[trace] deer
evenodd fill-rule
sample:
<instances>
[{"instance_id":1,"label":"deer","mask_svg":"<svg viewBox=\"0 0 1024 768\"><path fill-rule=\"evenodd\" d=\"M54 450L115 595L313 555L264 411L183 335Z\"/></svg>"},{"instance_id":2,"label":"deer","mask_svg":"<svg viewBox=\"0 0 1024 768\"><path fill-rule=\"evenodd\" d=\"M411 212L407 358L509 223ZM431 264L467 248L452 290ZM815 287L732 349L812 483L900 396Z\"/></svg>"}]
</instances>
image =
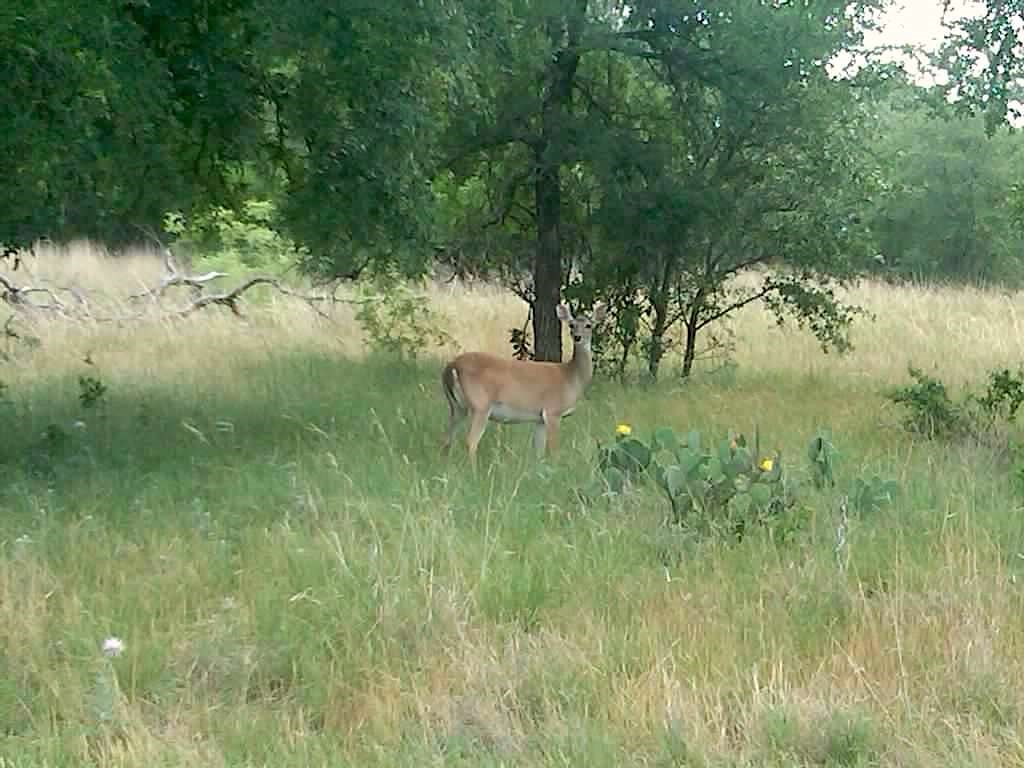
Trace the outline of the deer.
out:
<instances>
[{"instance_id":1,"label":"deer","mask_svg":"<svg viewBox=\"0 0 1024 768\"><path fill-rule=\"evenodd\" d=\"M561 418L572 413L593 378L593 362L591 345L593 326L605 317L605 306L597 305L590 316L574 317L564 302L556 306L557 317L570 328L573 344L572 358L567 362L543 362L509 359L483 352L465 352L444 366L441 377L442 387L449 409L448 428L442 442L441 453L448 456L456 429L468 415L471 421L465 440L471 464L476 467L477 448L489 421L500 423L534 423L533 446L539 459L557 452Z\"/></svg>"}]
</instances>

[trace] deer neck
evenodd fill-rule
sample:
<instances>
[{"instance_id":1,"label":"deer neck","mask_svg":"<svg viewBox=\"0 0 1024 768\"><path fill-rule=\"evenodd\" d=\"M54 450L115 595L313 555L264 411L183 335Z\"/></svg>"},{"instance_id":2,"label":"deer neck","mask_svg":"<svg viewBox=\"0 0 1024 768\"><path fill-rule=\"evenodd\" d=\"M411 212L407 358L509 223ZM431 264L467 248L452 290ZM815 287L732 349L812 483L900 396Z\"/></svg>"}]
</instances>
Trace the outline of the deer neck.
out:
<instances>
[{"instance_id":1,"label":"deer neck","mask_svg":"<svg viewBox=\"0 0 1024 768\"><path fill-rule=\"evenodd\" d=\"M573 355L567 365L571 377L580 389L585 388L591 381L593 374L593 368L592 351L589 344L583 345L574 344Z\"/></svg>"}]
</instances>

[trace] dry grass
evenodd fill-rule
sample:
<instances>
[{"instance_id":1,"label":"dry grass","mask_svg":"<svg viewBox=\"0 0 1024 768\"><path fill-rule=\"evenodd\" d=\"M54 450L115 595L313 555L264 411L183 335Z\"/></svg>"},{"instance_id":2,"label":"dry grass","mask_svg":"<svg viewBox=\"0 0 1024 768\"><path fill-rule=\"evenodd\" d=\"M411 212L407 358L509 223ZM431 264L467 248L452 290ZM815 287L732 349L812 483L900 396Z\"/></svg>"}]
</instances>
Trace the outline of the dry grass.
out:
<instances>
[{"instance_id":1,"label":"dry grass","mask_svg":"<svg viewBox=\"0 0 1024 768\"><path fill-rule=\"evenodd\" d=\"M841 293L842 298L868 310L875 317L859 319L853 331L854 352L843 356L825 355L810 333L778 327L770 313L756 305L739 312L731 322L737 343L735 362L752 371L804 373L889 382L904 378L908 365L942 370L945 379L956 384L978 379L980 373L1024 358L1024 339L1019 318L1024 312L1024 293L956 287L894 286L879 282L866 282ZM221 353L264 352L279 341L312 346L347 355L360 355L365 346L349 305L335 307L335 323L328 324L299 302L271 294L261 295L270 311L260 312L252 326L242 326L225 311L215 308L185 324L160 324L141 335L136 326L88 328L52 323L39 365L46 369L58 363L69 349L121 350L110 358L136 366L151 354L172 369L207 351L213 359ZM28 273L7 274L18 281L77 287L92 296L108 297L105 307L112 316L129 314L123 297L157 285L164 267L154 251L138 251L114 259L90 243L76 243L65 248L41 248L38 259L26 262ZM508 329L522 326L528 317L523 302L506 291L488 284L430 284L423 288L456 347L508 351ZM221 284L234 284L229 276Z\"/></svg>"},{"instance_id":2,"label":"dry grass","mask_svg":"<svg viewBox=\"0 0 1024 768\"><path fill-rule=\"evenodd\" d=\"M1017 320L1021 296L971 290L862 284L849 297L879 316L855 328L856 351L843 358L824 357L808 335L778 329L762 310L749 309L735 318L737 381L641 390L599 387L570 429L565 458L545 475L518 458L527 438L512 429L488 434L487 472L478 479L434 456L442 406L433 389L434 369L362 366L363 344L348 306L326 322L299 302L267 295L245 324L215 308L184 321L98 326L45 323L36 330L43 345L2 372L33 428L74 412L62 399L90 353L118 408L86 416L92 441L39 478L12 462L3 513L0 606L0 719L12 737L0 756L17 765L563 764L900 766L1024 764L1024 637L1019 502L1002 469L970 454L914 443L895 430L881 432L879 387L902 381L908 364L937 369L948 382L976 381L990 368L1024 360ZM792 455L799 455L809 429L824 421L836 429L847 473L868 470L899 476L906 492L896 507L856 522L849 535L849 570L835 567L833 504L812 494L809 525L791 545L754 535L740 544L695 540L665 528L655 495L582 509L571 488L588 469L594 440L623 416L643 428L759 424ZM507 349L507 330L525 319L521 302L491 287L446 285L426 289L459 348ZM103 292L117 302L160 277L160 260L144 252L118 262L81 244L31 264L33 278ZM113 663L120 686L112 722L95 722L96 644L108 632L125 635L129 652ZM144 423L137 412L159 389L175 397Z\"/></svg>"}]
</instances>

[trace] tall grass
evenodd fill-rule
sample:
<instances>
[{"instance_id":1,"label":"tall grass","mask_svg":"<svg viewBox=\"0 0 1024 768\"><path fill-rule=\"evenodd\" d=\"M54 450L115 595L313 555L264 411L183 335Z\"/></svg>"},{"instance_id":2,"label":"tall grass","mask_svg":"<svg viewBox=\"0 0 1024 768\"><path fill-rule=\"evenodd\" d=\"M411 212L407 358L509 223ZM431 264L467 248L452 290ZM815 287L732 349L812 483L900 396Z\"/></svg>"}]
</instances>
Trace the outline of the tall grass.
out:
<instances>
[{"instance_id":1,"label":"tall grass","mask_svg":"<svg viewBox=\"0 0 1024 768\"><path fill-rule=\"evenodd\" d=\"M542 466L529 457L529 429L491 426L481 446L481 473L472 474L461 450L444 462L436 450L445 419L434 355L402 363L367 353L350 312L341 307L329 323L298 302L267 294L244 322L214 308L184 320L79 326L47 321L35 330L41 344L0 367L9 389L0 422L0 760L13 765L664 765L868 766L1005 765L1024 763L1024 623L1020 593L1024 547L1019 495L1007 465L969 446L914 443L879 392L903 380L909 362L961 384L1021 359L1017 295L947 288L901 288L865 283L852 294L879 317L857 327L850 356L823 357L813 340L751 309L735 319L737 369L646 388L598 380L565 428L561 454ZM654 492L585 505L574 492L593 472L595 440L605 441L621 420L643 433L663 424L722 432L758 424L766 443L782 449L795 476L807 438L820 424L832 427L840 451L840 477L875 471L899 478L903 491L893 506L852 520L846 539L847 568L836 566L836 497L809 494L807 524L790 540L757 529L741 541L696 536L665 524L666 508ZM494 288L453 285L428 289L458 348L507 349L507 328L523 324L523 306ZM106 292L112 305L159 277L160 263L148 253L115 263L81 245L30 265L37 277ZM109 390L92 408L79 401L81 374L99 378ZM108 635L124 639L125 653L109 659L99 649Z\"/></svg>"}]
</instances>

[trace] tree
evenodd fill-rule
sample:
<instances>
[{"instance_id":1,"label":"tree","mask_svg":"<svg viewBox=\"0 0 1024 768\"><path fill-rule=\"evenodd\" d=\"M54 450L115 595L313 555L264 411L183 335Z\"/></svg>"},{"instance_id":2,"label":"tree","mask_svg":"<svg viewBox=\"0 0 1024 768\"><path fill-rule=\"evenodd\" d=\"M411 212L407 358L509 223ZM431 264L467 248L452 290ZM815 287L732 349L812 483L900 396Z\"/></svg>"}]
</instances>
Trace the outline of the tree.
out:
<instances>
[{"instance_id":1,"label":"tree","mask_svg":"<svg viewBox=\"0 0 1024 768\"><path fill-rule=\"evenodd\" d=\"M88 236L115 246L141 237L144 230L158 231L168 211L195 213L216 206L238 207L253 191L278 199L279 226L304 248L307 269L331 273L356 273L370 252L390 262L414 252L408 245L429 229L425 167L430 165L430 112L437 76L423 64L443 49L449 4L444 0L407 3L400 0L272 3L267 0L126 0L39 0L29 11L11 3L0 9L0 63L14 108L0 114L0 172L15 181L0 190L0 244L25 247L41 237L63 240ZM406 264L422 270L423 258Z\"/></svg>"},{"instance_id":2,"label":"tree","mask_svg":"<svg viewBox=\"0 0 1024 768\"><path fill-rule=\"evenodd\" d=\"M0 117L0 169L9 181L0 192L0 241L10 246L27 246L39 238L93 237L114 244L140 237L139 227L158 228L164 211L170 206L187 207L224 192L229 160L238 154L228 146L246 124L243 114L202 115L202 104L213 100L203 84L220 79L212 75L228 52L218 47L198 51L202 30L235 24L235 4L184 3L123 4L103 0L69 3L40 0L27 12L10 3L0 10L0 59L10 106ZM223 84L222 93L231 92L233 106L245 104L249 93L244 83ZM174 13L175 26L153 21L157 14Z\"/></svg>"},{"instance_id":3,"label":"tree","mask_svg":"<svg viewBox=\"0 0 1024 768\"><path fill-rule=\"evenodd\" d=\"M986 129L990 135L1001 125L1024 118L1024 9L1024 0L983 0L981 13L967 15L956 20L950 27L948 39L936 56L936 65L948 73L950 79L944 90L965 113L984 115Z\"/></svg>"},{"instance_id":4,"label":"tree","mask_svg":"<svg viewBox=\"0 0 1024 768\"><path fill-rule=\"evenodd\" d=\"M429 185L440 73L430 65L441 59L458 60L447 44L453 19L446 0L411 3L401 0L322 2L294 0L285 4L262 1L261 14L274 22L265 26L257 43L265 76L263 86L268 124L267 154L281 175L281 222L290 235L309 250L304 267L321 274L354 275L374 261L380 265L399 263L408 273L422 270L427 263L432 201Z\"/></svg>"},{"instance_id":5,"label":"tree","mask_svg":"<svg viewBox=\"0 0 1024 768\"><path fill-rule=\"evenodd\" d=\"M961 281L1019 281L1022 276L1020 254L1024 246L1024 233L1014 220L1012 190L1024 158L1024 147L1016 136L984 134L984 118L952 115L934 116L930 90L908 85L895 91L878 109L879 137L873 148L879 167L885 170L883 190L865 214L883 258L879 267L888 275L926 279L949 279Z\"/></svg>"},{"instance_id":6,"label":"tree","mask_svg":"<svg viewBox=\"0 0 1024 768\"><path fill-rule=\"evenodd\" d=\"M756 298L774 299L779 309L801 306L808 314L796 313L837 342L836 325L820 313L828 294L810 288L811 275L845 271L844 260L815 250L822 240L811 228L843 236L845 219L822 207L824 187L849 178L850 156L841 143L858 137L846 129L857 121L850 88L831 82L823 69L830 56L858 40L861 5L850 15L847 2L801 4L722 3L714 14L693 3L667 2L559 4L557 15L547 3L493 3L482 27L511 42L491 53L477 52L463 81L474 105L448 132L456 169L470 157L479 161L466 175L489 190L480 197L492 214L475 217L519 236L535 232L537 249L527 295L533 302L537 357L548 360L560 354L559 337L545 338L541 322L574 263L583 266L584 283L605 275L605 283L577 289L577 296L604 294L636 328L637 310L628 296L642 289L653 317L647 366L656 373L670 325L687 317L686 373L692 365L696 333ZM722 304L729 279L745 269L774 261L797 270ZM523 256L501 248L502 238L494 236L489 266L521 275ZM623 325L622 343L635 345L636 334ZM803 182L795 169L814 173L814 184ZM533 85L539 72L544 86L538 94ZM573 252L556 256L556 244ZM846 316L841 311L832 318L842 325Z\"/></svg>"}]
</instances>

